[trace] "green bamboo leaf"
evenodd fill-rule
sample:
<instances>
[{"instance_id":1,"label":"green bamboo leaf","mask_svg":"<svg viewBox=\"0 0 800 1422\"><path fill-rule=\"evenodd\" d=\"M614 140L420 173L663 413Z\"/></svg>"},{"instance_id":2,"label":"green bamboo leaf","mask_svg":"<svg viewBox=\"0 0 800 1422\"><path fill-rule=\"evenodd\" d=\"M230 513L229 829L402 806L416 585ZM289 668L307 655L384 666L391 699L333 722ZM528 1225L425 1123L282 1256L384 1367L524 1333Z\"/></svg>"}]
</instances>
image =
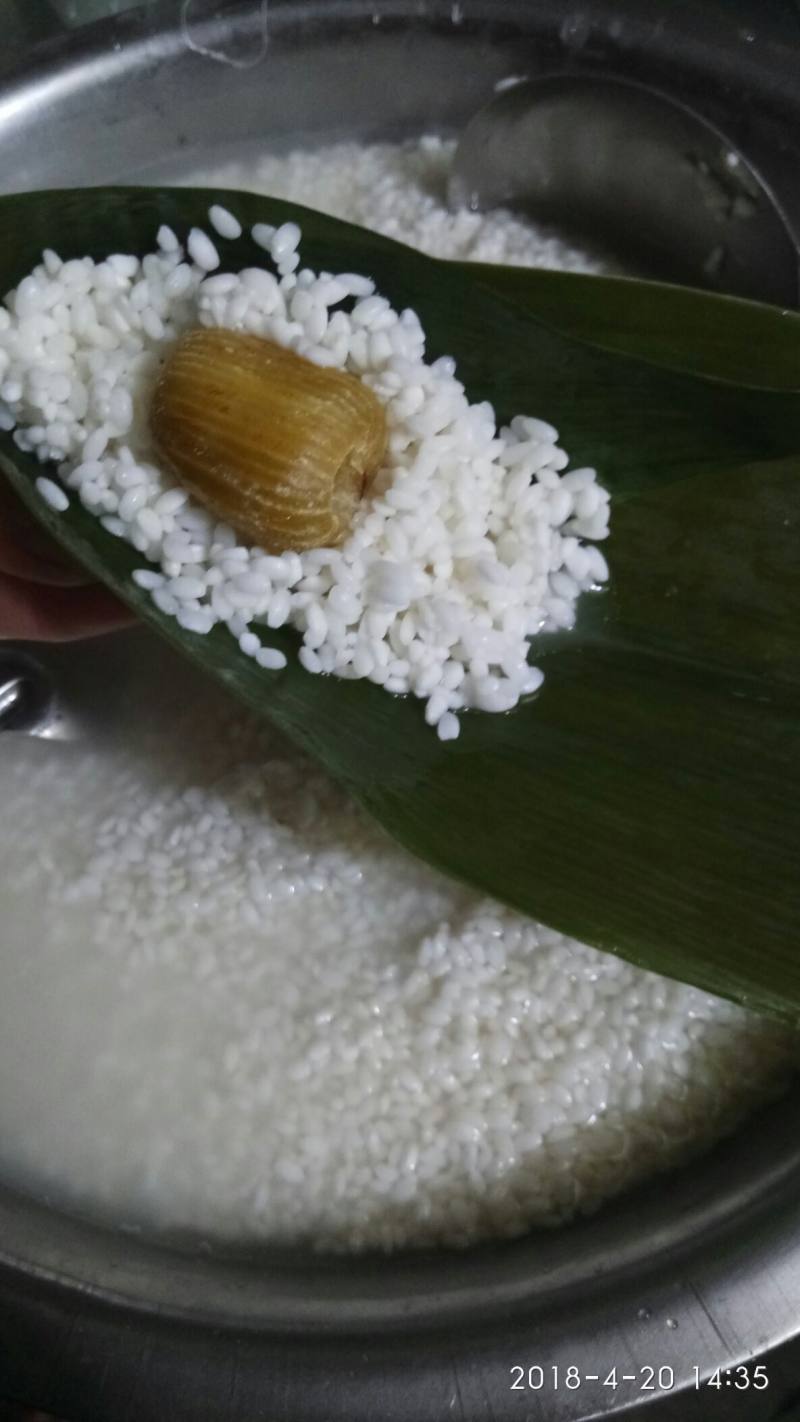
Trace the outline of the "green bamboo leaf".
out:
<instances>
[{"instance_id":1,"label":"green bamboo leaf","mask_svg":"<svg viewBox=\"0 0 800 1422\"><path fill-rule=\"evenodd\" d=\"M565 335L666 369L703 375L711 379L748 388L800 390L797 362L797 312L782 309L778 320L775 308L732 296L713 303L712 321L707 292L672 284L551 271L539 271L532 289L526 268L481 266L473 269L499 295Z\"/></svg>"},{"instance_id":2,"label":"green bamboo leaf","mask_svg":"<svg viewBox=\"0 0 800 1422\"><path fill-rule=\"evenodd\" d=\"M14 286L50 244L65 257L151 250L156 227L164 220L185 233L215 201L235 209L246 225L297 218L304 230L304 258L319 269L367 271L395 305L417 308L429 335L429 355L454 354L471 398L491 400L502 420L522 410L554 421L575 463L595 464L613 495L610 591L582 599L574 632L541 639L534 654L548 674L542 692L509 715L463 715L460 740L443 745L423 722L420 702L392 697L371 684L308 676L294 658L279 676L259 669L221 628L204 638L183 631L129 581L141 559L73 501L66 515L54 515L32 491L40 466L0 436L0 465L27 504L67 548L181 650L319 758L402 844L434 865L587 942L647 967L793 1020L800 1011L800 874L800 582L796 549L800 489L800 317L758 305L649 283L440 262L321 214L252 195L203 190L98 189L0 198L0 282ZM248 237L225 247L234 269L264 260ZM292 653L297 640L287 631L276 640Z\"/></svg>"}]
</instances>

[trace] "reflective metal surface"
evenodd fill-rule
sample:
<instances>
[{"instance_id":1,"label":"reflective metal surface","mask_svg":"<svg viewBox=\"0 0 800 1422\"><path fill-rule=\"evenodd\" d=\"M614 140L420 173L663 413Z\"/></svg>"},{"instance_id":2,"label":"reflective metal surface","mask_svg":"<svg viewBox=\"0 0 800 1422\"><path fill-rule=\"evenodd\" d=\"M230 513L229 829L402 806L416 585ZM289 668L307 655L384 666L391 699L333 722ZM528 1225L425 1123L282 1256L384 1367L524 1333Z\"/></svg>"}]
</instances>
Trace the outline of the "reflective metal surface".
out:
<instances>
[{"instance_id":1,"label":"reflective metal surface","mask_svg":"<svg viewBox=\"0 0 800 1422\"><path fill-rule=\"evenodd\" d=\"M800 1332L797 1280L800 1267L800 1095L796 1093L747 1123L710 1155L562 1230L468 1251L347 1260L259 1249L222 1254L191 1241L153 1240L73 1217L9 1189L0 1190L0 1392L86 1422L228 1419L304 1422L412 1422L588 1419L651 1403L647 1368L673 1367L675 1386L656 1403L659 1419L763 1422L775 1412L776 1393L727 1393L724 1413L692 1380ZM561 71L622 72L674 93L732 134L777 193L788 189L787 218L800 222L800 109L793 35L761 25L758 43L742 38L739 5L663 4L657 19L639 3L565 5L552 0L500 0L274 3L264 32L264 6L236 4L224 25L201 13L169 2L129 9L116 20L65 32L55 20L36 51L1 59L8 76L0 91L0 183L4 189L95 182L174 171L256 142L262 146L356 134L373 139L435 128L456 131L508 77ZM96 709L97 733L121 735L141 696L186 696L191 673L143 634L41 653L47 667ZM545 1392L511 1390L512 1366L543 1363L560 1368L560 1385ZM635 1378L613 1390L600 1382L612 1367ZM563 1369L578 1367L582 1385L567 1389Z\"/></svg>"},{"instance_id":2,"label":"reflective metal surface","mask_svg":"<svg viewBox=\"0 0 800 1422\"><path fill-rule=\"evenodd\" d=\"M0 643L0 733L16 733L48 739L67 739L78 732L78 723L65 712L62 699L58 695L53 677L41 660L27 649L16 649Z\"/></svg>"},{"instance_id":3,"label":"reflective metal surface","mask_svg":"<svg viewBox=\"0 0 800 1422\"><path fill-rule=\"evenodd\" d=\"M479 210L512 205L625 256L634 270L653 276L794 308L799 302L800 256L781 211L745 157L720 132L685 106L649 87L608 76L560 74L505 87L468 125L458 144L450 186L451 203Z\"/></svg>"}]
</instances>

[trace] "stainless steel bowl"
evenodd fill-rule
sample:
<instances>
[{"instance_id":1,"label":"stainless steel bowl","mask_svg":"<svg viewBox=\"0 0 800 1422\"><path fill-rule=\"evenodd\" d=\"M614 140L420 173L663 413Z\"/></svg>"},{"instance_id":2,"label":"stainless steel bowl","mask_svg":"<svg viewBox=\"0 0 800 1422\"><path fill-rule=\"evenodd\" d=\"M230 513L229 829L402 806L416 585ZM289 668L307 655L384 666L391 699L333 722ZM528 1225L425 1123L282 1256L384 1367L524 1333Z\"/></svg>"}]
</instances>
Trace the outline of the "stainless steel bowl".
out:
<instances>
[{"instance_id":1,"label":"stainless steel bowl","mask_svg":"<svg viewBox=\"0 0 800 1422\"><path fill-rule=\"evenodd\" d=\"M519 1241L464 1251L347 1259L265 1250L216 1251L189 1241L150 1239L77 1218L9 1189L0 1189L0 1393L88 1422L279 1418L333 1422L438 1422L442 1419L586 1419L654 1403L663 1419L765 1419L775 1415L777 1389L704 1391L694 1381L800 1335L796 1277L800 1262L800 1095L794 1092L696 1163L613 1202L593 1218ZM682 97L730 132L782 198L790 220L800 226L800 101L795 66L800 20L789 6L722 4L559 3L555 0L349 0L204 5L203 0L124 6L116 19L67 28L68 5L21 2L14 16L6 9L0 102L0 183L5 190L149 176L259 143L318 142L346 135L382 139L427 129L456 130L507 76L572 68L640 77ZM74 688L115 685L105 724L120 730L154 683L186 687L187 671L142 633L40 654L56 679L66 671ZM544 1366L545 1387L513 1389L515 1370ZM568 1367L577 1368L580 1385L567 1387ZM603 1383L613 1367L617 1389Z\"/></svg>"}]
</instances>

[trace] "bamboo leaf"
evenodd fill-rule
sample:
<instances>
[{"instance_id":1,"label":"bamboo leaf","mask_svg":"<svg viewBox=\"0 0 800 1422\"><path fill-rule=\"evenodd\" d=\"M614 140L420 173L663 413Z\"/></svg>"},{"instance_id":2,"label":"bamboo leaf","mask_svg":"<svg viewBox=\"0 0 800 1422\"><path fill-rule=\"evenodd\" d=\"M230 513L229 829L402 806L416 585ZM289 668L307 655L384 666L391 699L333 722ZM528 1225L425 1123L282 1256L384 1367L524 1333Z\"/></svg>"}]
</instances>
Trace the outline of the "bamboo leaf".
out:
<instances>
[{"instance_id":1,"label":"bamboo leaf","mask_svg":"<svg viewBox=\"0 0 800 1422\"><path fill-rule=\"evenodd\" d=\"M320 758L400 842L430 863L569 933L655 970L791 1019L800 1013L800 582L796 544L800 506L800 316L755 304L643 282L440 262L317 213L251 195L192 190L95 189L0 199L0 276L4 290L15 285L49 244L67 256L151 249L156 228L164 220L185 233L216 200L234 208L245 222L299 220L307 262L322 269L367 271L396 306L414 305L429 335L429 355L454 354L472 399L490 399L502 419L524 410L555 422L575 463L595 464L612 493L611 590L582 600L576 630L540 640L534 653L547 672L543 691L507 716L466 714L458 741L444 745L425 727L419 701L394 698L372 684L308 676L294 659L278 677L243 657L224 628L204 638L183 631L129 581L141 559L74 502L63 517L48 511L32 490L40 466L1 435L0 464L18 492L62 543L187 655ZM235 268L260 262L261 254L246 236L226 249ZM297 639L285 632L279 640L290 653Z\"/></svg>"}]
</instances>

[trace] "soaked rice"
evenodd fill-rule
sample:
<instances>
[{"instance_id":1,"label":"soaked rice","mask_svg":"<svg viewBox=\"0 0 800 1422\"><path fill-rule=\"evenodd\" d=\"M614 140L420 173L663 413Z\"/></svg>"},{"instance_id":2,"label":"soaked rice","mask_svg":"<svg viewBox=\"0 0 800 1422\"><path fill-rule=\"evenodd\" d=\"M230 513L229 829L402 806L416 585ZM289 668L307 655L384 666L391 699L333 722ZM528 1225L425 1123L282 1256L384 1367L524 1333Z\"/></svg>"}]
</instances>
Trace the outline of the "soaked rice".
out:
<instances>
[{"instance_id":1,"label":"soaked rice","mask_svg":"<svg viewBox=\"0 0 800 1422\"><path fill-rule=\"evenodd\" d=\"M559 1222L596 1207L629 1183L690 1157L782 1084L794 1053L791 1034L706 994L659 978L543 929L438 876L389 843L320 771L181 667L170 699L167 654L155 649L141 708L125 737L90 747L0 745L0 851L5 865L0 998L0 1158L6 1173L68 1201L134 1223L345 1249L465 1242ZM199 179L266 190L364 221L442 254L579 266L582 255L506 215L448 217L441 195L449 149L430 143L276 158Z\"/></svg>"}]
</instances>

